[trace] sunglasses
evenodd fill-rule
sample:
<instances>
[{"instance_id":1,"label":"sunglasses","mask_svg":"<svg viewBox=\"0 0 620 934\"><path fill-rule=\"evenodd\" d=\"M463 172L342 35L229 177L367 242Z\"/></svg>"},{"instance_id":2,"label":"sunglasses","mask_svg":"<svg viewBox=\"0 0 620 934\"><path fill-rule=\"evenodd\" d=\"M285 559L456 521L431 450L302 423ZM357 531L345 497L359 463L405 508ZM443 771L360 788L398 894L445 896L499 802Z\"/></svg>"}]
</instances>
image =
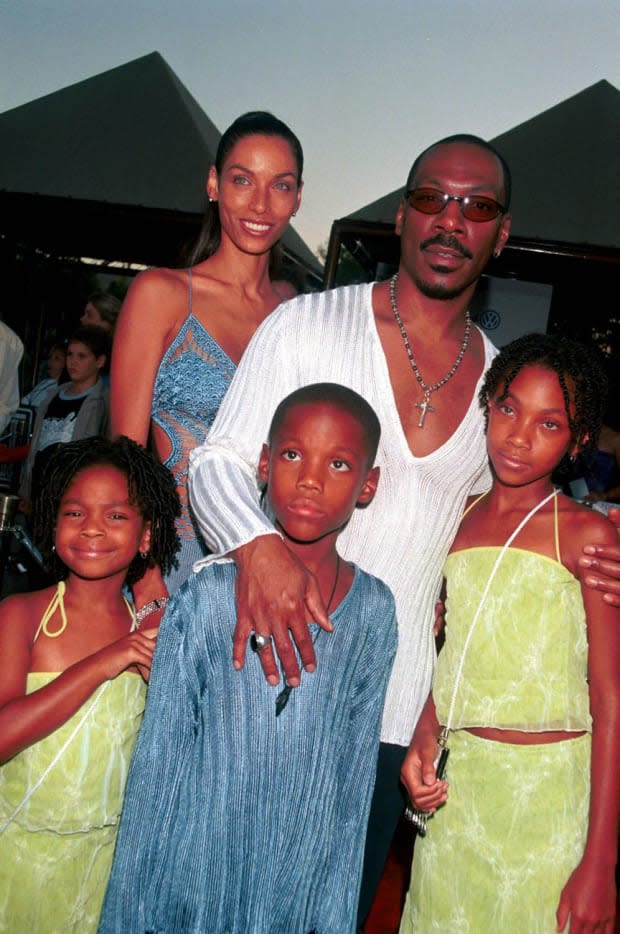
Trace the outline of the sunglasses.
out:
<instances>
[{"instance_id":1,"label":"sunglasses","mask_svg":"<svg viewBox=\"0 0 620 934\"><path fill-rule=\"evenodd\" d=\"M405 191L405 198L411 208L428 215L433 215L441 213L451 200L458 203L462 214L466 219L476 223L481 223L495 219L498 215L506 213L506 208L494 199L485 196L473 195L459 196L448 194L438 189L425 187Z\"/></svg>"}]
</instances>

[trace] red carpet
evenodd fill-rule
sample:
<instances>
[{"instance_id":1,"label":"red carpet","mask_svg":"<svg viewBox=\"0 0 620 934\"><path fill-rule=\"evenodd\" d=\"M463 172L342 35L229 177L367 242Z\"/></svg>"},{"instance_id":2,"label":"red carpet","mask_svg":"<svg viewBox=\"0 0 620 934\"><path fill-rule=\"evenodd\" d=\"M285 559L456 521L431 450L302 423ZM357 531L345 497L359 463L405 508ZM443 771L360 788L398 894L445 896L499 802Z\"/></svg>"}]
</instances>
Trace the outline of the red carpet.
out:
<instances>
[{"instance_id":1,"label":"red carpet","mask_svg":"<svg viewBox=\"0 0 620 934\"><path fill-rule=\"evenodd\" d=\"M398 931L401 913L408 886L413 846L413 833L410 824L402 820L398 827L372 909L365 926L365 934L394 934Z\"/></svg>"}]
</instances>

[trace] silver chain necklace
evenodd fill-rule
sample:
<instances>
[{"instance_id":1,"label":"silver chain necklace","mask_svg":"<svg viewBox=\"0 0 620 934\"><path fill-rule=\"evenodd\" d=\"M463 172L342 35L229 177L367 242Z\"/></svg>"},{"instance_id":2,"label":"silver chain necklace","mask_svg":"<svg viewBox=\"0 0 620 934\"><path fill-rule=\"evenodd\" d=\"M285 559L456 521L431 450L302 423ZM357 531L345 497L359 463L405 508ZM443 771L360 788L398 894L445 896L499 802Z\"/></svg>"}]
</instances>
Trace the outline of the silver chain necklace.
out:
<instances>
[{"instance_id":1,"label":"silver chain necklace","mask_svg":"<svg viewBox=\"0 0 620 934\"><path fill-rule=\"evenodd\" d=\"M398 278L398 272L390 279L389 290L391 309L400 331L411 367L416 379L423 391L423 401L415 403L415 407L420 409L420 416L417 424L417 428L423 428L425 419L427 413L437 411L430 404L431 393L435 392L443 386L454 376L462 361L469 344L471 329L471 317L468 309L465 318L465 331L459 353L452 367L443 377L430 387L425 382L417 366L407 332L397 308L396 295L396 286Z\"/></svg>"}]
</instances>

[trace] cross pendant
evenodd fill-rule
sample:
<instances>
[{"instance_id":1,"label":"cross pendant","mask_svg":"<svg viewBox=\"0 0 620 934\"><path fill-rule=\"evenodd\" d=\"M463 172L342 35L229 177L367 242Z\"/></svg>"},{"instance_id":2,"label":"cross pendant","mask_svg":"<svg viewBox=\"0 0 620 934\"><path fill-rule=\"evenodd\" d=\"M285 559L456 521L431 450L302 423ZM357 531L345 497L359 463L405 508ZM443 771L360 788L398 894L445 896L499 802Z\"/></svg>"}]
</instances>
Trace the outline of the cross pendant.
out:
<instances>
[{"instance_id":1,"label":"cross pendant","mask_svg":"<svg viewBox=\"0 0 620 934\"><path fill-rule=\"evenodd\" d=\"M425 419L427 412L435 412L435 408L431 406L429 399L429 395L425 394L422 402L415 403L415 407L420 408L420 416L417 425L418 428L423 428Z\"/></svg>"}]
</instances>

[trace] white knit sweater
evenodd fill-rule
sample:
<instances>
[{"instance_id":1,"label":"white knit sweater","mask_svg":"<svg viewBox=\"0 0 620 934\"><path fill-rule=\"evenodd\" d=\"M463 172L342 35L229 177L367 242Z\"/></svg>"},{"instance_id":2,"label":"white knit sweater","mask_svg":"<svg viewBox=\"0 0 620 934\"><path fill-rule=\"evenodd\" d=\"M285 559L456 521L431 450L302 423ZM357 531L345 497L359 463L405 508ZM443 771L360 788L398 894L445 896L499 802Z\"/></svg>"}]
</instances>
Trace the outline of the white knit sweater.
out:
<instances>
[{"instance_id":1,"label":"white knit sweater","mask_svg":"<svg viewBox=\"0 0 620 934\"><path fill-rule=\"evenodd\" d=\"M398 650L386 697L381 740L406 746L431 686L435 658L433 632L434 607L439 591L444 560L457 528L467 495L489 486L483 423L477 400L478 385L462 423L446 444L427 456L415 457L408 446L395 404L387 365L372 311L372 286L367 284L301 296L281 306L263 323L246 351L206 442L190 454L190 488L192 505L212 554L201 566L274 529L259 508L256 465L274 410L281 399L302 385L322 381L339 382L359 392L373 406L381 422L382 434L376 462L382 468L378 492L369 509L357 509L338 542L342 555L389 584L396 600L399 641ZM484 337L486 368L495 354L494 346Z\"/></svg>"}]
</instances>

